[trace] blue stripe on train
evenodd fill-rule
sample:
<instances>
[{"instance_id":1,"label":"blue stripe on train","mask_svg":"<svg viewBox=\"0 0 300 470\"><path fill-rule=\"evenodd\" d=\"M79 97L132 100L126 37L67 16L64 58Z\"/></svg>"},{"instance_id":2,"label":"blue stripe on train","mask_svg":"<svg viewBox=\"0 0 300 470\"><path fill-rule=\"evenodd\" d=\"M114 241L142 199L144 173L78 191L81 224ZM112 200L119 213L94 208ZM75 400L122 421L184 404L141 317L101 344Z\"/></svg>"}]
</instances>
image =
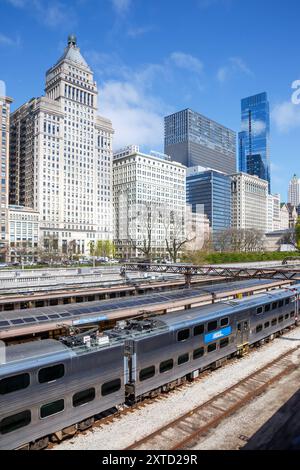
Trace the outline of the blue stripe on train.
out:
<instances>
[{"instance_id":1,"label":"blue stripe on train","mask_svg":"<svg viewBox=\"0 0 300 470\"><path fill-rule=\"evenodd\" d=\"M227 327L222 329L205 335L204 338L204 340L205 344L206 344L219 339L222 338L229 336L231 334L232 330L231 326L229 326Z\"/></svg>"}]
</instances>

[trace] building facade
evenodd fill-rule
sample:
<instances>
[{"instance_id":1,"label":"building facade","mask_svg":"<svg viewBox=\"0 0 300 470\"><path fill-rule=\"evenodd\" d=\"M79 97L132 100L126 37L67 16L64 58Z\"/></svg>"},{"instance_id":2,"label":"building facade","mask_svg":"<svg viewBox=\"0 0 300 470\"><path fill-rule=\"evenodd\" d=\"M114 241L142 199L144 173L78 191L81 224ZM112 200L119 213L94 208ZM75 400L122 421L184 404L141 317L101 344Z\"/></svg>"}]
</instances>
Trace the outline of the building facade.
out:
<instances>
[{"instance_id":1,"label":"building facade","mask_svg":"<svg viewBox=\"0 0 300 470\"><path fill-rule=\"evenodd\" d=\"M11 262L34 261L38 260L39 256L39 220L40 216L39 212L34 210L34 209L22 206L16 206L10 205L8 209L9 248L9 254L8 258Z\"/></svg>"},{"instance_id":2,"label":"building facade","mask_svg":"<svg viewBox=\"0 0 300 470\"><path fill-rule=\"evenodd\" d=\"M281 230L281 222L280 213L281 203L280 201L281 199L279 194L272 195L268 194L267 203L267 232L271 232Z\"/></svg>"},{"instance_id":3,"label":"building facade","mask_svg":"<svg viewBox=\"0 0 300 470\"><path fill-rule=\"evenodd\" d=\"M270 118L269 103L267 93L262 93L241 100L241 108L242 130L239 134L239 171L260 177L260 179L268 181L268 188L270 193L271 187L270 162Z\"/></svg>"},{"instance_id":4,"label":"building facade","mask_svg":"<svg viewBox=\"0 0 300 470\"><path fill-rule=\"evenodd\" d=\"M225 230L231 227L231 178L223 173L211 169L202 170L198 167L187 169L187 187L186 191L187 197L187 203L191 205L194 212L196 212L197 208L203 204L203 210L209 221L212 233L219 231Z\"/></svg>"},{"instance_id":5,"label":"building facade","mask_svg":"<svg viewBox=\"0 0 300 470\"><path fill-rule=\"evenodd\" d=\"M232 227L238 229L255 229L265 233L267 230L267 213L268 191L268 182L255 176L243 173L240 173L232 175Z\"/></svg>"},{"instance_id":6,"label":"building facade","mask_svg":"<svg viewBox=\"0 0 300 470\"><path fill-rule=\"evenodd\" d=\"M89 254L89 241L111 240L113 235L112 218L112 139L113 131L111 123L108 119L98 116L97 96L98 92L92 71L81 54L75 36L69 36L68 43L63 55L54 66L47 71L46 78L45 96L32 99L14 112L11 119L10 170L10 204L21 205L32 208L40 213L40 230L43 238L55 237L62 252L66 253L70 244L74 247L74 252L80 254Z\"/></svg>"},{"instance_id":7,"label":"building facade","mask_svg":"<svg viewBox=\"0 0 300 470\"><path fill-rule=\"evenodd\" d=\"M173 160L177 161L188 167L192 167L198 165L209 168L229 174L236 172L236 133L233 131L190 109L186 109L165 117L164 123L165 135L164 150L166 154L171 156Z\"/></svg>"},{"instance_id":8,"label":"building facade","mask_svg":"<svg viewBox=\"0 0 300 470\"><path fill-rule=\"evenodd\" d=\"M291 179L289 183L288 196L288 203L298 208L300 205L300 180L295 173L292 179Z\"/></svg>"},{"instance_id":9,"label":"building facade","mask_svg":"<svg viewBox=\"0 0 300 470\"><path fill-rule=\"evenodd\" d=\"M12 102L12 99L8 97L0 95L0 113L1 127L0 138L1 160L0 196L0 225L1 229L0 252L0 257L3 262L6 259L8 251L8 212L7 214L8 206L9 182L9 139L10 117L10 106Z\"/></svg>"},{"instance_id":10,"label":"building facade","mask_svg":"<svg viewBox=\"0 0 300 470\"><path fill-rule=\"evenodd\" d=\"M159 256L166 252L166 228L167 213L174 212L174 217L179 216L181 222L185 212L186 184L186 168L178 162L171 161L166 155L154 153L149 155L141 153L137 146L130 146L115 153L113 159L113 182L115 241L118 252L122 255L128 257L139 257L144 256L148 246L150 245L152 255ZM184 236L181 232L179 236Z\"/></svg>"}]
</instances>

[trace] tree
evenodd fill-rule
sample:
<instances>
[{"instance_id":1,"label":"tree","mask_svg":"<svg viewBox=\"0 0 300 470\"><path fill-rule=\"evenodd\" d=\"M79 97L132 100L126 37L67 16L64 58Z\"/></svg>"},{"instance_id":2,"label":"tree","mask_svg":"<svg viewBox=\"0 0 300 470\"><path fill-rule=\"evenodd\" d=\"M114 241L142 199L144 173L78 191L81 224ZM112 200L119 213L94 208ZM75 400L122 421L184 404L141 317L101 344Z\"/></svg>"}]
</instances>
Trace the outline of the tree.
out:
<instances>
[{"instance_id":1,"label":"tree","mask_svg":"<svg viewBox=\"0 0 300 470\"><path fill-rule=\"evenodd\" d=\"M194 234L189 237L187 232L186 221L186 215L185 210L175 210L167 207L160 210L160 217L164 226L165 236L166 249L172 261L176 264L179 254L185 245L190 242L195 238Z\"/></svg>"},{"instance_id":2,"label":"tree","mask_svg":"<svg viewBox=\"0 0 300 470\"><path fill-rule=\"evenodd\" d=\"M299 249L300 251L300 217L298 217L297 220L295 228L295 245L298 251Z\"/></svg>"},{"instance_id":3,"label":"tree","mask_svg":"<svg viewBox=\"0 0 300 470\"><path fill-rule=\"evenodd\" d=\"M134 249L139 251L143 254L145 258L151 258L153 249L154 237L154 233L157 228L159 222L160 206L157 202L153 201L138 204L134 207L129 222L128 233L128 237L131 245Z\"/></svg>"}]
</instances>

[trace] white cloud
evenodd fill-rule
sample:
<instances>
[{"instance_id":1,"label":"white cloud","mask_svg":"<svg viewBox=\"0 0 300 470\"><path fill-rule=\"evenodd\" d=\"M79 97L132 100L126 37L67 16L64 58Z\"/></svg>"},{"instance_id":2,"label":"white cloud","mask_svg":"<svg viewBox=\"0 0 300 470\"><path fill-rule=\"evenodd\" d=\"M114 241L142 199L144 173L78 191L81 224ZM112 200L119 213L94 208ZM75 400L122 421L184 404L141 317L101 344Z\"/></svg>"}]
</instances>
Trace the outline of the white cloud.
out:
<instances>
[{"instance_id":1,"label":"white cloud","mask_svg":"<svg viewBox=\"0 0 300 470\"><path fill-rule=\"evenodd\" d=\"M121 15L127 12L129 9L132 0L111 0L112 2L113 7L117 14Z\"/></svg>"},{"instance_id":2,"label":"white cloud","mask_svg":"<svg viewBox=\"0 0 300 470\"><path fill-rule=\"evenodd\" d=\"M135 38L143 35L153 30L153 27L151 26L147 26L143 27L132 27L128 29L127 34L130 37Z\"/></svg>"},{"instance_id":3,"label":"white cloud","mask_svg":"<svg viewBox=\"0 0 300 470\"><path fill-rule=\"evenodd\" d=\"M220 67L217 73L217 79L220 83L224 83L235 75L239 73L242 73L249 76L253 76L253 73L246 64L240 57L231 57L228 62L225 66Z\"/></svg>"},{"instance_id":4,"label":"white cloud","mask_svg":"<svg viewBox=\"0 0 300 470\"><path fill-rule=\"evenodd\" d=\"M197 58L189 54L188 54L181 52L174 52L170 55L170 59L177 67L185 69L198 74L201 74L203 70L203 63Z\"/></svg>"},{"instance_id":5,"label":"white cloud","mask_svg":"<svg viewBox=\"0 0 300 470\"><path fill-rule=\"evenodd\" d=\"M272 118L280 132L286 133L296 128L300 127L300 105L294 105L291 101L286 101L275 106L272 113Z\"/></svg>"},{"instance_id":6,"label":"white cloud","mask_svg":"<svg viewBox=\"0 0 300 470\"><path fill-rule=\"evenodd\" d=\"M75 10L70 3L63 2L60 0L7 0L11 5L17 8L25 9L29 13L36 17L38 21L50 27L56 27L60 26L71 27L76 23L76 19Z\"/></svg>"},{"instance_id":7,"label":"white cloud","mask_svg":"<svg viewBox=\"0 0 300 470\"><path fill-rule=\"evenodd\" d=\"M8 36L1 33L0 34L0 47L1 45L8 46L19 46L21 42L20 39L20 37L14 38L12 38Z\"/></svg>"},{"instance_id":8,"label":"white cloud","mask_svg":"<svg viewBox=\"0 0 300 470\"><path fill-rule=\"evenodd\" d=\"M252 120L251 123L252 133L254 136L258 136L263 133L266 129L266 123L260 120ZM242 124L242 131L247 131L248 129L248 125L246 121L243 121Z\"/></svg>"}]
</instances>

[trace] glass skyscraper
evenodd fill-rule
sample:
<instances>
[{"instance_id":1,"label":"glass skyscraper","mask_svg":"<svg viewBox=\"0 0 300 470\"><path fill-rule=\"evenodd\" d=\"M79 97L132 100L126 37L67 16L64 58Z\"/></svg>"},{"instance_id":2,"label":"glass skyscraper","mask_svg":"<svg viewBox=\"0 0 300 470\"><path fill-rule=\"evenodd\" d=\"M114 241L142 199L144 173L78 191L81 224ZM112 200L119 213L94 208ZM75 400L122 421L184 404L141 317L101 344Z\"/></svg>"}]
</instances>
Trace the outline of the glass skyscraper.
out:
<instances>
[{"instance_id":1,"label":"glass skyscraper","mask_svg":"<svg viewBox=\"0 0 300 470\"><path fill-rule=\"evenodd\" d=\"M173 160L179 162L188 167L199 166L209 168L229 174L236 173L236 133L220 124L190 109L186 109L165 117L165 153L171 156Z\"/></svg>"},{"instance_id":2,"label":"glass skyscraper","mask_svg":"<svg viewBox=\"0 0 300 470\"><path fill-rule=\"evenodd\" d=\"M262 179L267 180L269 185L269 193L271 189L270 166L270 120L269 103L266 92L259 94L241 100L242 126L242 130L239 134L239 171L257 176Z\"/></svg>"},{"instance_id":3,"label":"glass skyscraper","mask_svg":"<svg viewBox=\"0 0 300 470\"><path fill-rule=\"evenodd\" d=\"M197 205L203 205L204 212L207 216L210 222L210 226L213 233L230 228L231 226L231 178L225 174L212 170L197 172L195 167L195 172L193 173L194 169L188 170L186 183L187 199L187 203L191 205L194 213L197 209Z\"/></svg>"}]
</instances>

